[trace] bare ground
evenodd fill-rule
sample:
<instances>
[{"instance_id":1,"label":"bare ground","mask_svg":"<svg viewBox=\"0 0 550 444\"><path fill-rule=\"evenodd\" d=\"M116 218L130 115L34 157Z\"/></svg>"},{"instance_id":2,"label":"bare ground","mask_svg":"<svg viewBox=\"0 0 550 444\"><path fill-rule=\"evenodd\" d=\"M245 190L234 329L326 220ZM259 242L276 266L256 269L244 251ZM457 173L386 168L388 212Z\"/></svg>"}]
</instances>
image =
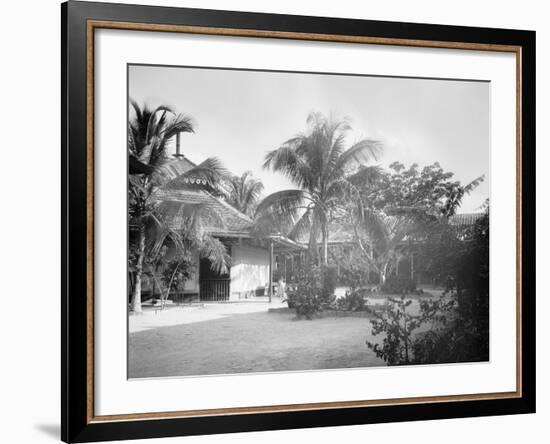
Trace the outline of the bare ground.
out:
<instances>
[{"instance_id":1,"label":"bare ground","mask_svg":"<svg viewBox=\"0 0 550 444\"><path fill-rule=\"evenodd\" d=\"M370 319L363 317L324 318L311 320L296 320L294 313L281 311L268 312L265 304L214 304L201 307L169 310L160 314L148 313L142 316L130 318L129 351L129 378L202 375L324 369L350 368L386 365L364 344L367 339L372 341Z\"/></svg>"}]
</instances>

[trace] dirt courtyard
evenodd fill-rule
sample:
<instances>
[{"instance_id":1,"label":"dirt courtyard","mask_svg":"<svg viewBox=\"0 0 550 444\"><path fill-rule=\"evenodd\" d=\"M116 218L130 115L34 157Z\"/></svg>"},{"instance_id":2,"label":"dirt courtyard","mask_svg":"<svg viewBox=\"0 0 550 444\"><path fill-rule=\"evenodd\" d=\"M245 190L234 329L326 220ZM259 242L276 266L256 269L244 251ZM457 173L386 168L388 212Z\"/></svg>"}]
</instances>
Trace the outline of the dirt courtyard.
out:
<instances>
[{"instance_id":1,"label":"dirt courtyard","mask_svg":"<svg viewBox=\"0 0 550 444\"><path fill-rule=\"evenodd\" d=\"M293 312L278 310L268 312L268 308L283 308L277 301L272 304L251 302L230 304L207 304L191 307L172 307L162 312L147 311L141 316L131 316L129 322L129 335L128 378L137 378L223 374L364 367L386 365L365 344L366 339L372 340L370 320L365 317L328 317L311 320L296 320Z\"/></svg>"}]
</instances>

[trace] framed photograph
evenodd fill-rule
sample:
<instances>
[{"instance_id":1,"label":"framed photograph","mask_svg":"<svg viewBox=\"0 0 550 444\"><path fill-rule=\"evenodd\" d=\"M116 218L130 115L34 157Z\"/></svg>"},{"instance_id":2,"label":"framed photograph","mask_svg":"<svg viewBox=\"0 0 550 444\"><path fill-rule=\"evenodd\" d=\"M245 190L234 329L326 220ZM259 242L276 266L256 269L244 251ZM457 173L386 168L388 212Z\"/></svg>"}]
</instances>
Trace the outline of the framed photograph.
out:
<instances>
[{"instance_id":1,"label":"framed photograph","mask_svg":"<svg viewBox=\"0 0 550 444\"><path fill-rule=\"evenodd\" d=\"M62 440L81 442L527 413L535 412L535 32L526 31L69 1L62 5Z\"/></svg>"}]
</instances>

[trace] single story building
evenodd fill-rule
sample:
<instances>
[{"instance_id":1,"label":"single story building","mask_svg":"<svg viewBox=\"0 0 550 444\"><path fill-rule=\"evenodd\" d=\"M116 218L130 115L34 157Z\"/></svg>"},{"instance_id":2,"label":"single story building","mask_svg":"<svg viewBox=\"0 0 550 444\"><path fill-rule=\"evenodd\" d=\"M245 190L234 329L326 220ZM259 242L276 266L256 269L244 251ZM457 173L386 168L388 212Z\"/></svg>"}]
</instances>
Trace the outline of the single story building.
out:
<instances>
[{"instance_id":1,"label":"single story building","mask_svg":"<svg viewBox=\"0 0 550 444\"><path fill-rule=\"evenodd\" d=\"M186 158L180 158L170 162L164 172L174 177L164 187L157 189L154 196L158 203L158 211L163 214L169 225L175 229L186 223L181 215L186 205L206 206L216 217L206 217L202 224L205 231L223 243L231 259L228 273L222 274L215 271L209 259L200 257L198 252L194 252L195 268L191 276L186 282L183 293L174 293L171 297L178 300L187 299L205 301L232 301L247 300L263 297L270 298L273 293L274 282L273 277L277 266L274 261L275 256L291 251L299 254L305 247L287 238L276 233L259 237L253 234L253 220L226 202L211 189L204 179L195 179L191 177L180 178L180 174L197 166ZM167 259L171 254L169 250Z\"/></svg>"}]
</instances>

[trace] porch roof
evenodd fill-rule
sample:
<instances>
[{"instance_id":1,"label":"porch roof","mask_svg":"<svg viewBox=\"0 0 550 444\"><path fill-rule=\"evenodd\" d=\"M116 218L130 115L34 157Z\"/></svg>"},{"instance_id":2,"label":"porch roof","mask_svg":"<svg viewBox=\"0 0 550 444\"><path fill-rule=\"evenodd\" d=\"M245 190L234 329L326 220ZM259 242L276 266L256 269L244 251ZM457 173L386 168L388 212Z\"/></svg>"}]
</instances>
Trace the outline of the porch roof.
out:
<instances>
[{"instance_id":1,"label":"porch roof","mask_svg":"<svg viewBox=\"0 0 550 444\"><path fill-rule=\"evenodd\" d=\"M307 247L304 245L294 241L286 237L279 234L273 234L266 237L274 242L274 253L282 253L295 252L298 250L305 250Z\"/></svg>"}]
</instances>

